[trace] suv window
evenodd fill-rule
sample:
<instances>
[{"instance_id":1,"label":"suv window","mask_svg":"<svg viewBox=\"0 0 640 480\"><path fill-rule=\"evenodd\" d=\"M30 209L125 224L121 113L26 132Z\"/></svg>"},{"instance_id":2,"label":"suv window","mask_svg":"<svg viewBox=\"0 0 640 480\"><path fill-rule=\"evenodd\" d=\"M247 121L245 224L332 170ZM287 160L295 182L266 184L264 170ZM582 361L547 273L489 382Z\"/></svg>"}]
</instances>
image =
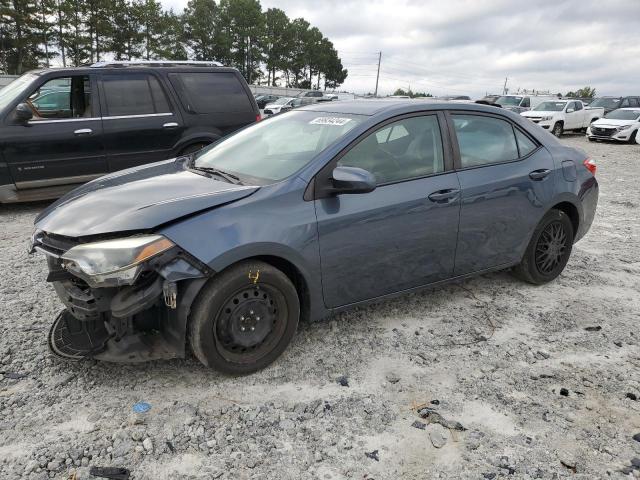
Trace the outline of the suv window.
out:
<instances>
[{"instance_id":1,"label":"suv window","mask_svg":"<svg viewBox=\"0 0 640 480\"><path fill-rule=\"evenodd\" d=\"M216 113L242 113L253 112L253 107L247 93L234 73L228 72L215 73L211 72L189 72L185 73L169 73L169 79L179 93L179 97L184 107L188 112L201 114Z\"/></svg>"},{"instance_id":2,"label":"suv window","mask_svg":"<svg viewBox=\"0 0 640 480\"><path fill-rule=\"evenodd\" d=\"M575 111L579 111L582 110L582 103L578 101L577 100L574 104Z\"/></svg>"},{"instance_id":3,"label":"suv window","mask_svg":"<svg viewBox=\"0 0 640 480\"><path fill-rule=\"evenodd\" d=\"M636 98L631 98L629 99L630 105L630 107L639 107L640 105L640 99Z\"/></svg>"},{"instance_id":4,"label":"suv window","mask_svg":"<svg viewBox=\"0 0 640 480\"><path fill-rule=\"evenodd\" d=\"M33 111L34 115L33 120L79 118L92 116L90 80L88 76L72 76L52 79L41 86L28 97L26 101Z\"/></svg>"},{"instance_id":5,"label":"suv window","mask_svg":"<svg viewBox=\"0 0 640 480\"><path fill-rule=\"evenodd\" d=\"M513 128L509 122L497 118L477 115L460 115L456 114L452 117L458 142L462 168L472 167L514 160L519 157Z\"/></svg>"},{"instance_id":6,"label":"suv window","mask_svg":"<svg viewBox=\"0 0 640 480\"><path fill-rule=\"evenodd\" d=\"M522 101L520 106L522 107L529 108L530 106L530 99L529 97L525 97Z\"/></svg>"},{"instance_id":7,"label":"suv window","mask_svg":"<svg viewBox=\"0 0 640 480\"><path fill-rule=\"evenodd\" d=\"M620 106L620 108L630 107L631 106L630 103L629 98L624 98L621 103Z\"/></svg>"},{"instance_id":8,"label":"suv window","mask_svg":"<svg viewBox=\"0 0 640 480\"><path fill-rule=\"evenodd\" d=\"M107 116L138 115L161 113L171 113L168 101L157 79L152 74L135 74L121 75L103 75L102 80L106 102Z\"/></svg>"},{"instance_id":9,"label":"suv window","mask_svg":"<svg viewBox=\"0 0 640 480\"><path fill-rule=\"evenodd\" d=\"M369 135L362 140L338 161L338 165L362 168L372 173L376 178L378 184L390 183L424 176L444 171L443 150L439 123L435 115L408 118L394 122Z\"/></svg>"}]
</instances>

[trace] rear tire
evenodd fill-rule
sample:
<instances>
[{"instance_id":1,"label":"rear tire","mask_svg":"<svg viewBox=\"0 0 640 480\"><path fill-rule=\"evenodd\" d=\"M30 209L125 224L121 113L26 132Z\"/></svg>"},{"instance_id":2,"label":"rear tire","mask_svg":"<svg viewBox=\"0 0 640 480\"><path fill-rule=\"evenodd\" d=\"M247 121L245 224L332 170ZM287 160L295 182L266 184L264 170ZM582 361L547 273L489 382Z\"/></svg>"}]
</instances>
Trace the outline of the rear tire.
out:
<instances>
[{"instance_id":1,"label":"rear tire","mask_svg":"<svg viewBox=\"0 0 640 480\"><path fill-rule=\"evenodd\" d=\"M204 365L229 374L248 374L266 367L279 357L289 344L296 330L300 314L299 298L295 287L285 274L267 263L259 261L243 261L217 274L203 289L198 296L191 311L189 328L191 348L194 354Z\"/></svg>"},{"instance_id":2,"label":"rear tire","mask_svg":"<svg viewBox=\"0 0 640 480\"><path fill-rule=\"evenodd\" d=\"M520 264L514 268L513 272L515 276L529 283L540 285L551 281L558 277L565 267L569 259L572 249L574 237L573 225L569 217L562 210L551 209L542 219L535 230Z\"/></svg>"},{"instance_id":3,"label":"rear tire","mask_svg":"<svg viewBox=\"0 0 640 480\"><path fill-rule=\"evenodd\" d=\"M559 138L562 136L564 130L562 122L556 122L554 125L552 132L553 135Z\"/></svg>"}]
</instances>

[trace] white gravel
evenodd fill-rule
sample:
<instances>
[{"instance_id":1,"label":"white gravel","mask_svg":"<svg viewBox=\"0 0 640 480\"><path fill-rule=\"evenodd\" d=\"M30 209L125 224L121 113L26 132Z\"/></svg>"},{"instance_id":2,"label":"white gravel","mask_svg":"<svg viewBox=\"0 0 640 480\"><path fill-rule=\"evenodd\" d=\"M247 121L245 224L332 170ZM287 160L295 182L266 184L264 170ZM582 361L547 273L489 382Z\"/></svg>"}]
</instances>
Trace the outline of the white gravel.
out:
<instances>
[{"instance_id":1,"label":"white gravel","mask_svg":"<svg viewBox=\"0 0 640 480\"><path fill-rule=\"evenodd\" d=\"M68 479L75 469L78 479L89 478L89 466L120 466L129 468L134 479L264 479L368 479L615 478L640 477L640 471L621 473L640 453L640 443L631 437L640 432L640 402L627 397L640 398L640 188L640 145L591 144L579 135L563 140L588 151L597 162L601 193L597 216L591 231L575 248L567 269L558 280L541 288L523 284L506 273L488 274L461 284L407 296L315 323L302 325L290 348L271 368L242 378L224 377L201 366L193 359L136 365L119 365L91 362L70 363L50 356L45 339L51 321L61 307L52 288L46 282L45 258L26 255L26 248L34 217L44 205L0 206L0 374L0 479ZM417 407L426 404L446 420L461 422L466 431L447 430L418 416ZM153 406L144 416L133 416L132 405L144 400ZM349 386L341 386L336 379L345 375Z\"/></svg>"}]
</instances>

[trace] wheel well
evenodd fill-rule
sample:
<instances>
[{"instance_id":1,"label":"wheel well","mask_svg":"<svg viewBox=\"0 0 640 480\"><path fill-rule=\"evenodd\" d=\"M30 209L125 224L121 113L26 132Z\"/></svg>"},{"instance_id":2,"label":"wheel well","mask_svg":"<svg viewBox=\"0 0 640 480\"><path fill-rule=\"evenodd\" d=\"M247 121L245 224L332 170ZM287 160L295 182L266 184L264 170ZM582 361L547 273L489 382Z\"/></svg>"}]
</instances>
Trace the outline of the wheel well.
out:
<instances>
[{"instance_id":1,"label":"wheel well","mask_svg":"<svg viewBox=\"0 0 640 480\"><path fill-rule=\"evenodd\" d=\"M308 320L310 317L310 295L308 286L306 280L298 268L290 262L280 257L274 256L267 255L252 257L254 259L263 261L282 271L290 279L297 291L300 303L301 316L301 320Z\"/></svg>"},{"instance_id":2,"label":"wheel well","mask_svg":"<svg viewBox=\"0 0 640 480\"><path fill-rule=\"evenodd\" d=\"M574 231L574 238L578 231L579 225L579 214L577 208L572 204L568 202L561 202L553 207L553 209L557 209L562 211L570 218Z\"/></svg>"},{"instance_id":3,"label":"wheel well","mask_svg":"<svg viewBox=\"0 0 640 480\"><path fill-rule=\"evenodd\" d=\"M200 141L195 141L183 146L180 151L179 155L183 155L184 154L191 149L196 146L202 146L201 148L208 145L213 142L204 140L198 140Z\"/></svg>"}]
</instances>

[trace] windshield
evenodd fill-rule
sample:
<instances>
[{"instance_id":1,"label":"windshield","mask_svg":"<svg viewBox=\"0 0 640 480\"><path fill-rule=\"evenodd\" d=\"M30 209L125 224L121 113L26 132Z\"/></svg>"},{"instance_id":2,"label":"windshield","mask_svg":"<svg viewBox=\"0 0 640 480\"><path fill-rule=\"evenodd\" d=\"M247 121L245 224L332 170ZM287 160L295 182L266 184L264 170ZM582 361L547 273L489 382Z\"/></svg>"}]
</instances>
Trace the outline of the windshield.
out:
<instances>
[{"instance_id":1,"label":"windshield","mask_svg":"<svg viewBox=\"0 0 640 480\"><path fill-rule=\"evenodd\" d=\"M620 102L621 98L608 98L602 97L594 100L588 106L592 107L617 108Z\"/></svg>"},{"instance_id":2,"label":"windshield","mask_svg":"<svg viewBox=\"0 0 640 480\"><path fill-rule=\"evenodd\" d=\"M0 109L4 108L18 98L23 95L26 86L39 76L33 73L27 73L16 79L0 90Z\"/></svg>"},{"instance_id":3,"label":"windshield","mask_svg":"<svg viewBox=\"0 0 640 480\"><path fill-rule=\"evenodd\" d=\"M564 108L567 102L553 102L547 101L549 102L544 102L539 105L532 110L539 111L562 111Z\"/></svg>"},{"instance_id":4,"label":"windshield","mask_svg":"<svg viewBox=\"0 0 640 480\"><path fill-rule=\"evenodd\" d=\"M502 96L497 99L496 99L495 103L500 104L498 105L515 106L519 106L523 98L522 96Z\"/></svg>"},{"instance_id":5,"label":"windshield","mask_svg":"<svg viewBox=\"0 0 640 480\"><path fill-rule=\"evenodd\" d=\"M640 116L640 110L627 110L619 109L610 112L604 116L608 119L623 120L638 120Z\"/></svg>"},{"instance_id":6,"label":"windshield","mask_svg":"<svg viewBox=\"0 0 640 480\"><path fill-rule=\"evenodd\" d=\"M294 99L291 97L281 97L270 104L279 105L283 105Z\"/></svg>"},{"instance_id":7,"label":"windshield","mask_svg":"<svg viewBox=\"0 0 640 480\"><path fill-rule=\"evenodd\" d=\"M280 115L253 125L200 151L194 156L193 168L213 168L237 175L244 184L246 179L250 182L269 183L281 180L291 175L309 163L311 159L368 117L350 114L303 111L296 111Z\"/></svg>"}]
</instances>

